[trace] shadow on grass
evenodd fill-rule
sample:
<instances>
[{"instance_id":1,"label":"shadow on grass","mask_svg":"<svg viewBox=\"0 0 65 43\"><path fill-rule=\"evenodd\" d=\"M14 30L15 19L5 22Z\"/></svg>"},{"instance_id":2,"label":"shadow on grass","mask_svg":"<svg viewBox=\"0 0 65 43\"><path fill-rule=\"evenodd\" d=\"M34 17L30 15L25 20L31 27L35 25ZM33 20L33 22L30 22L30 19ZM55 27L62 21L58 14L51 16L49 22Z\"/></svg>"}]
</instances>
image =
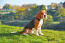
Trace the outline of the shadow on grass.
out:
<instances>
[{"instance_id":1,"label":"shadow on grass","mask_svg":"<svg viewBox=\"0 0 65 43\"><path fill-rule=\"evenodd\" d=\"M35 34L31 35L33 34L24 35L20 33L0 33L0 37L11 37L16 35L17 36L25 36L23 37L32 36L30 37L37 36Z\"/></svg>"},{"instance_id":2,"label":"shadow on grass","mask_svg":"<svg viewBox=\"0 0 65 43\"><path fill-rule=\"evenodd\" d=\"M0 33L0 37L7 36L5 37L10 37L16 35L20 36L21 35L23 34L19 33Z\"/></svg>"}]
</instances>

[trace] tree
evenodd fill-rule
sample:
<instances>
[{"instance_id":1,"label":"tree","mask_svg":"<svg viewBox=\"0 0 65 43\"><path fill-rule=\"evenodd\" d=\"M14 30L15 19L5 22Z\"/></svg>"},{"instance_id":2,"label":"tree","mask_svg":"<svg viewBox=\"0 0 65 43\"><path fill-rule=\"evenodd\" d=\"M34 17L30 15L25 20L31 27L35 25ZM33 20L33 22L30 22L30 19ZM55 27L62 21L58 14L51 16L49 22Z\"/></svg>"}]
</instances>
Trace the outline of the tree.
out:
<instances>
[{"instance_id":1,"label":"tree","mask_svg":"<svg viewBox=\"0 0 65 43\"><path fill-rule=\"evenodd\" d=\"M42 9L46 9L44 5L39 5L41 6L32 7L28 7L28 8L23 6L21 7L17 7L16 12L17 10L16 15L20 16L19 15L24 18L27 19L34 19L37 13ZM15 8L16 8L16 7L15 6Z\"/></svg>"},{"instance_id":2,"label":"tree","mask_svg":"<svg viewBox=\"0 0 65 43\"><path fill-rule=\"evenodd\" d=\"M46 9L45 5L42 5L38 6L38 9L41 10L41 9L46 10Z\"/></svg>"},{"instance_id":3,"label":"tree","mask_svg":"<svg viewBox=\"0 0 65 43\"><path fill-rule=\"evenodd\" d=\"M11 9L12 8L10 4L5 4L3 7L3 9Z\"/></svg>"},{"instance_id":4,"label":"tree","mask_svg":"<svg viewBox=\"0 0 65 43\"><path fill-rule=\"evenodd\" d=\"M26 11L26 14L27 18L34 19L36 15L41 9L46 10L46 9L45 5L40 5L33 8L29 8L32 9L30 11Z\"/></svg>"},{"instance_id":5,"label":"tree","mask_svg":"<svg viewBox=\"0 0 65 43\"><path fill-rule=\"evenodd\" d=\"M13 5L12 9L15 10L16 10L21 7L19 6Z\"/></svg>"},{"instance_id":6,"label":"tree","mask_svg":"<svg viewBox=\"0 0 65 43\"><path fill-rule=\"evenodd\" d=\"M65 9L65 3L64 1L63 6Z\"/></svg>"},{"instance_id":7,"label":"tree","mask_svg":"<svg viewBox=\"0 0 65 43\"><path fill-rule=\"evenodd\" d=\"M48 27L52 24L53 20L53 18L50 14L49 16L48 14L47 19L44 19L43 28L47 28Z\"/></svg>"},{"instance_id":8,"label":"tree","mask_svg":"<svg viewBox=\"0 0 65 43\"><path fill-rule=\"evenodd\" d=\"M58 5L56 4L58 3L52 3L51 6L52 9L56 9Z\"/></svg>"},{"instance_id":9,"label":"tree","mask_svg":"<svg viewBox=\"0 0 65 43\"><path fill-rule=\"evenodd\" d=\"M0 26L2 23L0 19L0 21Z\"/></svg>"},{"instance_id":10,"label":"tree","mask_svg":"<svg viewBox=\"0 0 65 43\"><path fill-rule=\"evenodd\" d=\"M59 17L61 17L65 16L65 9L61 6L59 6L56 12L58 14L55 16Z\"/></svg>"}]
</instances>

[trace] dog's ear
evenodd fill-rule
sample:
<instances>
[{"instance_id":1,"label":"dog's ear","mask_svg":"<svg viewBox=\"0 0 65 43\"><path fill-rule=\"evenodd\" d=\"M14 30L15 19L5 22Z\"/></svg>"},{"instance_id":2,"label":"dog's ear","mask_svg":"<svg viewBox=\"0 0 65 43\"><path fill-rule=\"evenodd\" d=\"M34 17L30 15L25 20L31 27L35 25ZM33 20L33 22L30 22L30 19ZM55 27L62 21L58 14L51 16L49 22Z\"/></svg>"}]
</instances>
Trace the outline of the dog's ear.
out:
<instances>
[{"instance_id":1,"label":"dog's ear","mask_svg":"<svg viewBox=\"0 0 65 43\"><path fill-rule=\"evenodd\" d=\"M42 10L38 12L36 16L36 18L37 18L41 19L43 16L43 11Z\"/></svg>"}]
</instances>

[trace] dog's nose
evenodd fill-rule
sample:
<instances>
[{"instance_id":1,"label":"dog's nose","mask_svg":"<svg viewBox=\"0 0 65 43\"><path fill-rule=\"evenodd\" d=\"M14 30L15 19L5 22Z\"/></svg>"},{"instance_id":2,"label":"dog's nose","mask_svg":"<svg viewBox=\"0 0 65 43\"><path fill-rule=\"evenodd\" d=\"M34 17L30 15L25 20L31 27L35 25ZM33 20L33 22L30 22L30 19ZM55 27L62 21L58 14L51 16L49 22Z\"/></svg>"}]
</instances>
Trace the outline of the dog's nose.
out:
<instances>
[{"instance_id":1,"label":"dog's nose","mask_svg":"<svg viewBox=\"0 0 65 43\"><path fill-rule=\"evenodd\" d=\"M47 15L44 15L44 19L46 16Z\"/></svg>"}]
</instances>

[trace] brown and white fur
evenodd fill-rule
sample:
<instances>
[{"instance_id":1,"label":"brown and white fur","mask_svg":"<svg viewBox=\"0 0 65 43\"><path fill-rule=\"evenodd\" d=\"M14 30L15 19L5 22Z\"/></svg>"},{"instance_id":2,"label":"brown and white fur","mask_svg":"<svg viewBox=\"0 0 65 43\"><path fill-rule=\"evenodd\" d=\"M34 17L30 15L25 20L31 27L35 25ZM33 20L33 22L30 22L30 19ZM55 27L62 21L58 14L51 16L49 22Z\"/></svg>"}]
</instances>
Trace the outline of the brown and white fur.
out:
<instances>
[{"instance_id":1,"label":"brown and white fur","mask_svg":"<svg viewBox=\"0 0 65 43\"><path fill-rule=\"evenodd\" d=\"M23 34L26 35L32 33L34 33L34 29L36 34L38 36L39 36L38 32L39 33L41 34L39 35L45 35L41 32L41 28L43 23L43 19L46 18L47 18L47 14L45 10L42 10L38 12L35 19L30 22L27 26L29 26L26 28L24 28ZM33 28L30 28L29 25L31 26L32 25L34 24L35 25L31 27ZM32 24L31 23L34 21L34 23Z\"/></svg>"},{"instance_id":2,"label":"brown and white fur","mask_svg":"<svg viewBox=\"0 0 65 43\"><path fill-rule=\"evenodd\" d=\"M43 23L43 19L47 18L47 14L45 10L42 10L38 12L35 19L34 19L23 28L25 29L21 32L19 32L25 35L30 34L32 33L33 35L35 30L35 33L38 37L40 32L40 35L45 35L41 32L41 28Z\"/></svg>"}]
</instances>

